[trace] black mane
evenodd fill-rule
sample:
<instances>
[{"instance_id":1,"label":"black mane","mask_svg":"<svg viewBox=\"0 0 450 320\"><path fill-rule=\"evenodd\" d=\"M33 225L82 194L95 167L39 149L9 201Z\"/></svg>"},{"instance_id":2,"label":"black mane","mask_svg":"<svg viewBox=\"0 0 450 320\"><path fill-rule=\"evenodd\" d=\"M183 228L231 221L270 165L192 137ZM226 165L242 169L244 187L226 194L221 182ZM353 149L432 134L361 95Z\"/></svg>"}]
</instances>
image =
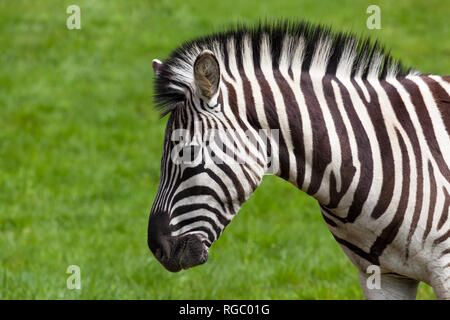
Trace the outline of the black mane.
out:
<instances>
[{"instance_id":1,"label":"black mane","mask_svg":"<svg viewBox=\"0 0 450 320\"><path fill-rule=\"evenodd\" d=\"M318 47L323 44L324 39L329 43L330 51L326 65L326 74L335 74L345 50L353 50L354 55L349 62L350 67L348 77L353 77L357 74L363 79L367 78L371 69L375 70L375 76L379 79L385 79L388 75L397 77L409 75L413 71L403 66L401 62L392 58L390 54L378 41L372 42L369 38L360 37L352 33L333 32L330 27L312 24L304 21L297 22L284 20L272 23L261 22L253 26L239 24L224 31L205 36L183 43L180 47L173 51L160 69L155 80L155 98L156 106L164 115L171 112L177 104L183 102L185 98L184 90L192 81L192 66L198 53L206 49L210 50L221 57L226 67L228 62L228 53L227 44L229 40L233 41L236 55L237 67L242 69L242 49L245 41L250 41L253 54L253 65L257 68L261 67L260 54L261 42L263 38L269 39L272 62L272 68L278 69L283 47L283 42L287 36L291 37L293 46L301 40L304 44L303 60L301 66L302 71L309 72L313 56ZM291 49L288 53L293 57Z\"/></svg>"}]
</instances>

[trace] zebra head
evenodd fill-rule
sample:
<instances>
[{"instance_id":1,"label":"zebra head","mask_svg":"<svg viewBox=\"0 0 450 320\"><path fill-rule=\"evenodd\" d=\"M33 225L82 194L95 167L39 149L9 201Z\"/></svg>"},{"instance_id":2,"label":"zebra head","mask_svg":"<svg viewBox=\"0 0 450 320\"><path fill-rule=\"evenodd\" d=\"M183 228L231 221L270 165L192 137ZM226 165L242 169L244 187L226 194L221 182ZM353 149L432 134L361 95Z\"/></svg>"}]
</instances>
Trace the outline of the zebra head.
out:
<instances>
[{"instance_id":1,"label":"zebra head","mask_svg":"<svg viewBox=\"0 0 450 320\"><path fill-rule=\"evenodd\" d=\"M267 168L266 162L267 158L265 136L253 128L242 114L238 110L236 94L231 94L232 87L221 78L221 60L210 50L199 50L187 67L179 68L185 61L167 62L153 61L153 67L155 72L157 97L168 93L163 91L177 89L178 101L174 102L168 97L163 97L164 102L170 101L170 114L166 128L164 146L161 164L161 176L158 191L150 213L148 231L148 246L159 262L169 271L175 272L205 263L208 258L208 250L237 212L242 204L247 200L259 184ZM175 70L180 71L184 74L175 74ZM191 81L180 80L184 77Z\"/></svg>"}]
</instances>

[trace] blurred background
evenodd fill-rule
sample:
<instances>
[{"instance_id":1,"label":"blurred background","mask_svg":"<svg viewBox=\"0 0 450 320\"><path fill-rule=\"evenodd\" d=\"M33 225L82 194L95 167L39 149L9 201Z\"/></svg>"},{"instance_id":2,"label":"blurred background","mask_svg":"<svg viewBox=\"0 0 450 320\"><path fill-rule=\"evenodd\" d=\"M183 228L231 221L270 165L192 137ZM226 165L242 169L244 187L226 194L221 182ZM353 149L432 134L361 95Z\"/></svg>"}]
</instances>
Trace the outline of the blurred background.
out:
<instances>
[{"instance_id":1,"label":"blurred background","mask_svg":"<svg viewBox=\"0 0 450 320\"><path fill-rule=\"evenodd\" d=\"M219 30L238 21L252 23L261 18L295 18L332 25L336 31L350 31L380 39L397 58L425 73L450 74L450 0L346 1L289 0L255 1L229 0L225 1L189 0L111 1L104 0L38 1L0 0L0 299L363 299L356 270L333 239L322 219L316 202L281 179L268 176L211 249L209 261L204 265L174 274L167 272L153 257L147 247L147 219L159 182L161 155L166 118L160 119L152 104L153 83L152 58L164 59L184 41ZM373 3L381 7L381 30L368 30L366 8ZM81 30L68 30L66 7L73 3L81 8ZM81 272L81 290L69 290L66 285L68 265L79 265ZM421 283L418 299L434 299L433 290Z\"/></svg>"}]
</instances>

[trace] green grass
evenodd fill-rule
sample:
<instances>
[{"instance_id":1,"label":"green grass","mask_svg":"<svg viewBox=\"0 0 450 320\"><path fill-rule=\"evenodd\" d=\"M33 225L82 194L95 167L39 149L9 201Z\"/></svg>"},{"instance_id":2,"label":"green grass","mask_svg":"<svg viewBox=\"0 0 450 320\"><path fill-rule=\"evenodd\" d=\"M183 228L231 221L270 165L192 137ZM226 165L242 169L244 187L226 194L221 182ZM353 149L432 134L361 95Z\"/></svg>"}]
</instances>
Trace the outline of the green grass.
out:
<instances>
[{"instance_id":1,"label":"green grass","mask_svg":"<svg viewBox=\"0 0 450 320\"><path fill-rule=\"evenodd\" d=\"M182 41L211 32L238 21L254 22L260 18L299 17L334 25L336 30L354 31L382 39L396 57L426 73L450 73L450 51L448 15L450 8L449 1L302 1L298 0L256 1L124 1L15 1L0 1L0 299L220 299L362 299L356 271L332 237L321 217L316 202L280 179L267 176L260 187L210 250L210 260L205 265L175 274L169 273L151 256L146 243L148 214L157 189L165 120L159 120L151 102L153 74L151 64L153 58L163 59ZM82 29L69 31L65 26L66 6L74 3L81 7ZM382 29L371 31L365 28L368 4L379 4L382 12ZM82 290L66 289L66 269L71 263L81 267ZM421 285L418 298L429 299L434 297L429 287Z\"/></svg>"}]
</instances>

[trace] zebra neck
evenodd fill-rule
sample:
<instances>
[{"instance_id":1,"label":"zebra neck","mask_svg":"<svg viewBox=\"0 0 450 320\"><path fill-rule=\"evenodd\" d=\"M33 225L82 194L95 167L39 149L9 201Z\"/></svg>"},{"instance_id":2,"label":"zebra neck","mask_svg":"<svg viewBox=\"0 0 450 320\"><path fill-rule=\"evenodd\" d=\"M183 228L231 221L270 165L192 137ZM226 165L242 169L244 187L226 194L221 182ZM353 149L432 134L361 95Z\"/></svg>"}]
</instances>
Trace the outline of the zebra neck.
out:
<instances>
[{"instance_id":1,"label":"zebra neck","mask_svg":"<svg viewBox=\"0 0 450 320\"><path fill-rule=\"evenodd\" d=\"M328 208L349 207L352 201L365 201L374 179L374 171L382 163L386 172L393 174L393 153L389 142L395 133L395 128L384 120L393 118L393 110L390 105L396 99L392 84L388 81L376 79L346 78L339 78L333 75L303 72L297 77L291 72L273 70L270 77L260 72L256 79L256 83L250 84L251 90L243 90L248 120L257 129L279 130L278 139L271 139L267 149L271 172L290 182L315 198ZM381 162L381 146L388 147L383 157Z\"/></svg>"}]
</instances>

